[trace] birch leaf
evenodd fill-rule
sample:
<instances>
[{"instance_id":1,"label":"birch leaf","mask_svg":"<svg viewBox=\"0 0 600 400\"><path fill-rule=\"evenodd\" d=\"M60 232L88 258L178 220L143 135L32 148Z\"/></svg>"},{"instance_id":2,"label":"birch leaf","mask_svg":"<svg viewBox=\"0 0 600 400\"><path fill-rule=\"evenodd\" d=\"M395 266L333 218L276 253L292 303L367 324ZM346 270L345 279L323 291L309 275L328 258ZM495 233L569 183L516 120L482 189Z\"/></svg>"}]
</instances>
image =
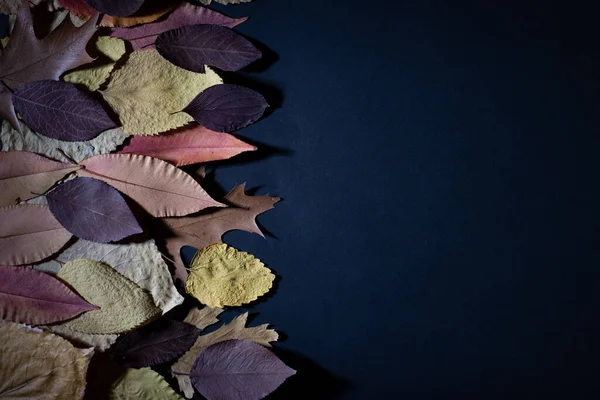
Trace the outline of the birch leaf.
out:
<instances>
[{"instance_id":1,"label":"birch leaf","mask_svg":"<svg viewBox=\"0 0 600 400\"><path fill-rule=\"evenodd\" d=\"M58 254L54 260L33 266L38 270L56 274L60 268L60 262L65 263L79 259L87 259L104 263L135 283L151 294L155 304L165 313L183 302L183 298L174 286L169 269L152 239L138 243L116 244L103 244L79 239Z\"/></svg>"},{"instance_id":2,"label":"birch leaf","mask_svg":"<svg viewBox=\"0 0 600 400\"><path fill-rule=\"evenodd\" d=\"M83 398L86 382L86 373L91 358L94 353L92 349L76 349L67 341L53 334L17 325L17 324L0 321L0 340L2 344L0 348L0 398L7 399L36 399L71 400Z\"/></svg>"},{"instance_id":3,"label":"birch leaf","mask_svg":"<svg viewBox=\"0 0 600 400\"><path fill-rule=\"evenodd\" d=\"M91 311L61 324L76 331L93 334L110 334L126 332L139 326L160 314L160 309L156 308L150 295L134 283L103 263L95 261L81 259L72 261L62 266L58 273L57 277L64 281L80 294L85 300L100 307L100 310Z\"/></svg>"},{"instance_id":4,"label":"birch leaf","mask_svg":"<svg viewBox=\"0 0 600 400\"><path fill-rule=\"evenodd\" d=\"M144 368L138 369L128 368L113 384L109 395L109 399L114 400L183 400L180 396L174 392L164 378L150 368Z\"/></svg>"},{"instance_id":5,"label":"birch leaf","mask_svg":"<svg viewBox=\"0 0 600 400\"><path fill-rule=\"evenodd\" d=\"M183 126L193 121L192 117L180 111L193 100L196 95L208 87L222 83L217 74L208 68L204 74L187 71L172 64L160 56L156 50L140 50L132 53L126 63L119 69L113 72L111 80L102 94L113 110L119 115L123 131L131 134L142 135L153 135Z\"/></svg>"}]
</instances>

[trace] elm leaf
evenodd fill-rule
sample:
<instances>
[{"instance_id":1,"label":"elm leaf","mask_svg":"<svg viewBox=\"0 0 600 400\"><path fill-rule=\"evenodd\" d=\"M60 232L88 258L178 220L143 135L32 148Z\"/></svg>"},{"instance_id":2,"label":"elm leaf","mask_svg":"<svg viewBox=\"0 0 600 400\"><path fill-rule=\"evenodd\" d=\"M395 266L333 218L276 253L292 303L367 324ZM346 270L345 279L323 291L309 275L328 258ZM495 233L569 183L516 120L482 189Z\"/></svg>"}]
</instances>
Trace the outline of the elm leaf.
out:
<instances>
[{"instance_id":1,"label":"elm leaf","mask_svg":"<svg viewBox=\"0 0 600 400\"><path fill-rule=\"evenodd\" d=\"M195 361L190 374L193 385L208 400L259 400L270 394L289 377L294 375L296 371L288 367L269 350L253 342L242 340L231 340L215 344L203 350Z\"/></svg>"},{"instance_id":2,"label":"elm leaf","mask_svg":"<svg viewBox=\"0 0 600 400\"><path fill-rule=\"evenodd\" d=\"M84 141L92 139L102 132L116 126L99 102L93 98L90 94L79 91L73 84L57 81L37 81L24 84L13 93L13 98L15 109L30 128L48 137L65 141Z\"/></svg>"},{"instance_id":3,"label":"elm leaf","mask_svg":"<svg viewBox=\"0 0 600 400\"><path fill-rule=\"evenodd\" d=\"M115 189L102 181L91 178L84 177L76 178L62 184L47 194L49 208L58 221L74 235L83 239L104 243L117 241L129 236L143 232L121 194Z\"/></svg>"},{"instance_id":4,"label":"elm leaf","mask_svg":"<svg viewBox=\"0 0 600 400\"><path fill-rule=\"evenodd\" d=\"M258 93L250 89L235 85L225 84L221 84L207 88L195 97L183 110L190 115L199 123L205 127L214 131L223 132L228 132L242 128L256 121L261 117L268 105L264 97Z\"/></svg>"},{"instance_id":5,"label":"elm leaf","mask_svg":"<svg viewBox=\"0 0 600 400\"><path fill-rule=\"evenodd\" d=\"M204 73L205 65L212 66L225 71L236 71L259 59L263 54L250 42L227 27L217 25L199 24L185 26L161 33L156 40L155 45L156 49L163 57L179 67L196 72Z\"/></svg>"}]
</instances>

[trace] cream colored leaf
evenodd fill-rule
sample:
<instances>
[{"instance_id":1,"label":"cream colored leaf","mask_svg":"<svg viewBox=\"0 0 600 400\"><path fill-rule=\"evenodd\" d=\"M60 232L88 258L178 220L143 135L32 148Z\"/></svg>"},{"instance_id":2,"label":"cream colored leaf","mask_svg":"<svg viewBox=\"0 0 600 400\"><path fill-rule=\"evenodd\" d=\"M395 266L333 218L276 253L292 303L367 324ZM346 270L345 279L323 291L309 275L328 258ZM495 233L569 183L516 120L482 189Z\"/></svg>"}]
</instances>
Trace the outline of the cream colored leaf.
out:
<instances>
[{"instance_id":1,"label":"cream colored leaf","mask_svg":"<svg viewBox=\"0 0 600 400\"><path fill-rule=\"evenodd\" d=\"M85 388L87 367L94 352L93 349L78 349L74 347L67 341L55 335L9 322L0 321L0 378L0 399L28 399L71 400L83 398Z\"/></svg>"},{"instance_id":2,"label":"cream colored leaf","mask_svg":"<svg viewBox=\"0 0 600 400\"><path fill-rule=\"evenodd\" d=\"M213 308L205 307L201 309L194 307L188 312L188 314L184 320L184 322L195 326L199 329L203 330L207 327L216 323L219 322L218 316L224 311L220 308Z\"/></svg>"},{"instance_id":3,"label":"cream colored leaf","mask_svg":"<svg viewBox=\"0 0 600 400\"><path fill-rule=\"evenodd\" d=\"M162 57L155 49L134 51L126 62L120 69L114 71L106 90L102 91L104 98L118 115L124 132L139 135L153 135L183 126L193 121L192 117L185 113L180 112L198 93L211 86L222 83L218 75L208 67L203 74L185 70L174 65Z\"/></svg>"},{"instance_id":4,"label":"cream colored leaf","mask_svg":"<svg viewBox=\"0 0 600 400\"><path fill-rule=\"evenodd\" d=\"M218 329L208 334L199 336L194 344L172 367L173 374L176 378L180 387L186 398L193 398L193 390L189 376L179 374L189 374L192 368L193 363L203 349L213 344L232 339L247 340L269 347L270 343L278 339L278 333L274 330L268 328L268 324L264 324L256 327L246 327L248 313L244 313Z\"/></svg>"},{"instance_id":5,"label":"cream colored leaf","mask_svg":"<svg viewBox=\"0 0 600 400\"><path fill-rule=\"evenodd\" d=\"M182 400L182 397L177 394L161 376L150 368L143 368L139 369L128 368L124 372L113 384L110 391L109 399L114 400Z\"/></svg>"},{"instance_id":6,"label":"cream colored leaf","mask_svg":"<svg viewBox=\"0 0 600 400\"><path fill-rule=\"evenodd\" d=\"M126 52L125 43L123 40L106 36L100 36L96 42L96 47L102 56L98 57L94 62L68 74L63 78L65 81L86 86L91 91L97 91L101 86L109 77L113 69L115 64Z\"/></svg>"},{"instance_id":7,"label":"cream colored leaf","mask_svg":"<svg viewBox=\"0 0 600 400\"><path fill-rule=\"evenodd\" d=\"M79 162L94 155L105 154L113 151L124 142L129 135L118 129L109 130L102 133L90 141L82 142L67 142L49 138L30 130L25 124L21 123L21 134L13 128L7 120L2 122L0 134L0 139L2 143L2 151L28 151L44 155L53 159L63 162L69 162L68 158L64 156L63 152L77 162Z\"/></svg>"},{"instance_id":8,"label":"cream colored leaf","mask_svg":"<svg viewBox=\"0 0 600 400\"><path fill-rule=\"evenodd\" d=\"M41 328L57 335L67 340L77 347L87 348L92 347L99 352L103 352L110 348L116 341L119 335L111 334L96 334L96 335L79 332L72 330L65 326L57 325L52 326L43 326Z\"/></svg>"},{"instance_id":9,"label":"cream colored leaf","mask_svg":"<svg viewBox=\"0 0 600 400\"><path fill-rule=\"evenodd\" d=\"M34 266L35 269L45 272L56 274L60 268L60 262L64 263L78 259L87 259L105 263L150 293L156 305L165 313L183 302L183 298L174 286L169 269L152 239L138 243L114 244L99 243L78 239L52 260Z\"/></svg>"},{"instance_id":10,"label":"cream colored leaf","mask_svg":"<svg viewBox=\"0 0 600 400\"><path fill-rule=\"evenodd\" d=\"M223 243L211 245L200 250L196 254L190 266L190 273L186 281L186 291L209 307L238 306L255 300L269 291L272 286L275 276L260 260L248 253L240 251Z\"/></svg>"},{"instance_id":11,"label":"cream colored leaf","mask_svg":"<svg viewBox=\"0 0 600 400\"><path fill-rule=\"evenodd\" d=\"M155 306L150 294L106 264L96 261L80 259L69 262L62 266L56 276L68 284L87 301L91 304L97 305L101 309L88 312L66 322L59 324L76 331L92 334L110 334L126 332L143 324L160 314L161 310Z\"/></svg>"}]
</instances>

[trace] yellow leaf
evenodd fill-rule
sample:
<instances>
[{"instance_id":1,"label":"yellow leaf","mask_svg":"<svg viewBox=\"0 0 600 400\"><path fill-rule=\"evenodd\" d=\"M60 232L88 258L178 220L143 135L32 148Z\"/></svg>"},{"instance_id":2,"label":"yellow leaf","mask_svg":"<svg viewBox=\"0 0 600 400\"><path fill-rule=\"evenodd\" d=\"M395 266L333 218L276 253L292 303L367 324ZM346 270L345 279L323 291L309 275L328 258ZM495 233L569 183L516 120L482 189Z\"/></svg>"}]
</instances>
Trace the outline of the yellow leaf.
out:
<instances>
[{"instance_id":1,"label":"yellow leaf","mask_svg":"<svg viewBox=\"0 0 600 400\"><path fill-rule=\"evenodd\" d=\"M41 399L66 400L82 399L84 393L86 381L86 373L91 358L94 353L92 349L76 349L67 341L53 334L25 327L12 323L0 321L0 378L0 399Z\"/></svg>"},{"instance_id":2,"label":"yellow leaf","mask_svg":"<svg viewBox=\"0 0 600 400\"><path fill-rule=\"evenodd\" d=\"M109 399L114 400L182 400L182 397L177 394L161 376L150 368L144 368L138 369L128 368L113 384L109 395Z\"/></svg>"},{"instance_id":3,"label":"yellow leaf","mask_svg":"<svg viewBox=\"0 0 600 400\"><path fill-rule=\"evenodd\" d=\"M121 39L104 36L100 36L96 42L96 46L102 55L94 61L92 66L89 64L81 69L71 72L64 77L64 80L71 83L85 85L91 91L97 91L103 83L107 80L116 63L126 52L125 46L125 42Z\"/></svg>"},{"instance_id":4,"label":"yellow leaf","mask_svg":"<svg viewBox=\"0 0 600 400\"><path fill-rule=\"evenodd\" d=\"M71 261L62 266L56 276L69 285L87 301L92 304L99 306L101 310L93 310L61 324L73 330L91 334L110 334L126 332L141 325L150 319L161 314L161 310L155 305L149 293L141 289L138 285L126 278L104 263L81 259Z\"/></svg>"},{"instance_id":5,"label":"yellow leaf","mask_svg":"<svg viewBox=\"0 0 600 400\"><path fill-rule=\"evenodd\" d=\"M136 135L153 135L183 126L192 121L192 117L182 111L198 93L211 86L222 83L222 81L216 73L207 67L205 73L196 73L179 68L163 58L155 49L134 51L130 56L126 63L119 69L114 72L106 90L102 94L113 110L118 114L124 132Z\"/></svg>"},{"instance_id":6,"label":"yellow leaf","mask_svg":"<svg viewBox=\"0 0 600 400\"><path fill-rule=\"evenodd\" d=\"M185 323L196 326L198 329L203 330L209 326L218 322L219 322L218 316L223 312L223 309L215 308L205 307L201 309L194 307L188 313L188 314L184 320Z\"/></svg>"},{"instance_id":7,"label":"yellow leaf","mask_svg":"<svg viewBox=\"0 0 600 400\"><path fill-rule=\"evenodd\" d=\"M190 273L186 281L186 291L209 307L238 306L253 301L269 291L275 277L263 263L252 255L221 243L211 245L198 251L192 261Z\"/></svg>"}]
</instances>

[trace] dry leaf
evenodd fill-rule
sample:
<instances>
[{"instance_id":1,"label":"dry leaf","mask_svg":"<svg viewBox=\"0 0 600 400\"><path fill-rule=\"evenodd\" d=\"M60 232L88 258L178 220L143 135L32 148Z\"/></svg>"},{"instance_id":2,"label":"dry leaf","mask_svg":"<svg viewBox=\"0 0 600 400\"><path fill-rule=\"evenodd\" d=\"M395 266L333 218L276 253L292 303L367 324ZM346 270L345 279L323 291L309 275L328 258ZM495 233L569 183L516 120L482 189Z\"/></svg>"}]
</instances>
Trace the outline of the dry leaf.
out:
<instances>
[{"instance_id":1,"label":"dry leaf","mask_svg":"<svg viewBox=\"0 0 600 400\"><path fill-rule=\"evenodd\" d=\"M261 261L250 254L236 249L225 244L213 244L198 251L190 264L190 273L186 281L186 291L196 298L202 303L210 307L237 306L251 302L265 294L271 289L275 276Z\"/></svg>"},{"instance_id":2,"label":"dry leaf","mask_svg":"<svg viewBox=\"0 0 600 400\"><path fill-rule=\"evenodd\" d=\"M227 204L231 205L231 207L221 209L210 214L180 218L168 218L162 219L172 231L166 237L168 251L175 260L175 277L184 282L188 274L181 258L180 250L183 245L193 246L200 249L215 243L221 243L221 238L224 233L235 229L243 230L263 236L262 232L256 224L255 219L258 215L273 208L280 198L268 196L246 196L244 183L235 187L225 198Z\"/></svg>"},{"instance_id":3,"label":"dry leaf","mask_svg":"<svg viewBox=\"0 0 600 400\"><path fill-rule=\"evenodd\" d=\"M0 321L0 340L3 344L0 348L0 399L37 399L70 400L81 399L84 393L86 381L86 373L94 349L76 349L67 341L53 334L17 325L17 324Z\"/></svg>"},{"instance_id":4,"label":"dry leaf","mask_svg":"<svg viewBox=\"0 0 600 400\"><path fill-rule=\"evenodd\" d=\"M169 385L162 376L157 373L150 368L144 368L138 369L128 368L114 383L111 388L109 395L109 399L114 400L183 400Z\"/></svg>"},{"instance_id":5,"label":"dry leaf","mask_svg":"<svg viewBox=\"0 0 600 400\"><path fill-rule=\"evenodd\" d=\"M22 2L21 0L0 0L0 13L3 14L15 14L18 10L19 7Z\"/></svg>"},{"instance_id":6,"label":"dry leaf","mask_svg":"<svg viewBox=\"0 0 600 400\"><path fill-rule=\"evenodd\" d=\"M139 243L113 244L103 244L79 239L57 255L54 260L33 266L38 270L55 274L59 271L61 263L65 263L78 259L87 259L105 263L144 289L150 292L156 305L165 313L183 302L183 298L174 286L169 270L153 240L149 240Z\"/></svg>"},{"instance_id":7,"label":"dry leaf","mask_svg":"<svg viewBox=\"0 0 600 400\"><path fill-rule=\"evenodd\" d=\"M193 391L190 376L178 374L189 374L195 360L203 349L213 344L232 339L247 340L257 343L264 346L270 346L270 342L277 341L278 335L276 331L268 328L268 324L264 324L256 327L246 327L248 313L244 313L218 329L208 334L199 336L192 348L187 352L172 366L172 370L186 398L193 398ZM193 309L190 313L197 313Z\"/></svg>"},{"instance_id":8,"label":"dry leaf","mask_svg":"<svg viewBox=\"0 0 600 400\"><path fill-rule=\"evenodd\" d=\"M183 126L193 121L192 117L180 111L199 93L211 86L222 83L218 75L209 68L202 74L184 70L172 64L160 56L156 50L139 50L132 53L126 63L119 69L114 72L106 90L102 91L104 98L118 115L122 124L122 130L127 133L139 135L153 135Z\"/></svg>"},{"instance_id":9,"label":"dry leaf","mask_svg":"<svg viewBox=\"0 0 600 400\"><path fill-rule=\"evenodd\" d=\"M96 59L92 65L79 69L68 74L63 78L65 81L86 86L91 91L97 91L108 78L113 69L116 62L126 53L125 44L123 40L101 35L96 42L96 47L103 56Z\"/></svg>"},{"instance_id":10,"label":"dry leaf","mask_svg":"<svg viewBox=\"0 0 600 400\"><path fill-rule=\"evenodd\" d=\"M201 309L194 307L188 313L188 314L184 320L184 322L197 327L198 329L203 330L209 326L219 322L218 317L223 311L223 309L215 308L205 307Z\"/></svg>"},{"instance_id":11,"label":"dry leaf","mask_svg":"<svg viewBox=\"0 0 600 400\"><path fill-rule=\"evenodd\" d=\"M59 325L55 325L51 326L42 326L41 328L62 337L70 342L76 347L87 348L93 347L97 352L103 352L110 348L116 341L119 335L114 334L106 334L102 335L98 334L96 335L79 332L72 330L65 326Z\"/></svg>"},{"instance_id":12,"label":"dry leaf","mask_svg":"<svg viewBox=\"0 0 600 400\"><path fill-rule=\"evenodd\" d=\"M119 129L114 129L106 131L89 141L83 142L68 142L52 139L32 131L24 124L20 124L21 133L14 129L8 121L3 121L1 126L0 139L2 142L2 151L27 151L41 154L56 160L63 162L69 162L69 159L61 152L63 152L75 161L79 162L94 155L109 153L113 151L125 141L129 136Z\"/></svg>"},{"instance_id":13,"label":"dry leaf","mask_svg":"<svg viewBox=\"0 0 600 400\"><path fill-rule=\"evenodd\" d=\"M154 304L150 295L134 283L126 278L104 263L84 259L67 262L58 272L57 276L72 287L89 303L99 306L100 310L91 311L67 322L60 324L73 330L91 334L109 334L126 332L141 325L160 314L160 310Z\"/></svg>"}]
</instances>

